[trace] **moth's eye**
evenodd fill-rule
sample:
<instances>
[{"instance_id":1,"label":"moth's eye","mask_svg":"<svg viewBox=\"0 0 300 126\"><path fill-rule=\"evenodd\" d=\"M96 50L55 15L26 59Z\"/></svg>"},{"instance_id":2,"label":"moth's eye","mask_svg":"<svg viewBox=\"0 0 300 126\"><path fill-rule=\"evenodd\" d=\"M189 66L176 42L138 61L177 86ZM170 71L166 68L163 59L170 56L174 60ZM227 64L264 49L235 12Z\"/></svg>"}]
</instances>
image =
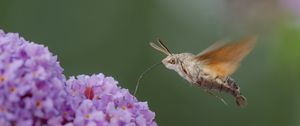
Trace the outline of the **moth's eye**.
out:
<instances>
[{"instance_id":1,"label":"moth's eye","mask_svg":"<svg viewBox=\"0 0 300 126\"><path fill-rule=\"evenodd\" d=\"M172 59L168 61L168 63L173 64L175 64L175 59Z\"/></svg>"}]
</instances>

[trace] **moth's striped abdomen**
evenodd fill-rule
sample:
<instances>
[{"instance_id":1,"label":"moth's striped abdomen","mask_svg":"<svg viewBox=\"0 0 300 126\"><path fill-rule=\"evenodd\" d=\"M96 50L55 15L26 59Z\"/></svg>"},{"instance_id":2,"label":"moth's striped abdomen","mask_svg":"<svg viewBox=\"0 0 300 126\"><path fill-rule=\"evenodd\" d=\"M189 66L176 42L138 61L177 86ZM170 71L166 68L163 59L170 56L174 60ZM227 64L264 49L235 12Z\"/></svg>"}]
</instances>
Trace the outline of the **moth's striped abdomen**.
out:
<instances>
[{"instance_id":1,"label":"moth's striped abdomen","mask_svg":"<svg viewBox=\"0 0 300 126\"><path fill-rule=\"evenodd\" d=\"M247 103L246 99L245 97L241 95L239 86L236 83L232 78L229 78L225 81L219 81L215 80L220 78L217 78L214 80L207 79L203 77L199 77L199 80L197 81L197 85L207 90L216 90L221 92L225 92L230 94L235 97L236 101L236 104L241 107L245 106Z\"/></svg>"}]
</instances>

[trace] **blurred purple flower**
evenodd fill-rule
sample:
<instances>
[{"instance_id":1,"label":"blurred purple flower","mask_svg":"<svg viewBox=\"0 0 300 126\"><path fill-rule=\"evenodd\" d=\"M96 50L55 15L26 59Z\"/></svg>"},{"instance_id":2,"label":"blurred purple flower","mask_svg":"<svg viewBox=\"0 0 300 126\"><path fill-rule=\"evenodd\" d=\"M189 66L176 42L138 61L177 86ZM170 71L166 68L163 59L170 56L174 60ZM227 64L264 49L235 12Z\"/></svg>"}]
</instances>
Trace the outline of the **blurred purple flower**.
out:
<instances>
[{"instance_id":1,"label":"blurred purple flower","mask_svg":"<svg viewBox=\"0 0 300 126\"><path fill-rule=\"evenodd\" d=\"M111 77L106 77L102 74L89 76L83 75L72 77L66 82L62 69L57 61L57 57L52 55L47 48L41 45L32 43L25 40L17 34L13 33L5 33L0 29L0 126L38 126L43 125L58 126L62 125L71 126L80 126L84 125L93 126L104 125L125 126L154 126L158 125L154 121L155 114L149 108L146 102L138 102L136 98L130 94L127 89L123 89L117 86L118 82Z\"/></svg>"},{"instance_id":2,"label":"blurred purple flower","mask_svg":"<svg viewBox=\"0 0 300 126\"><path fill-rule=\"evenodd\" d=\"M76 78L72 76L67 82L67 89L68 93L75 97L76 97L72 104L74 109L77 108L75 114L74 125L121 125L121 126L125 125L136 126L134 125L143 126L156 126L156 124L153 120L155 115L154 112L150 111L148 107L146 102L138 102L136 98L130 94L128 90L117 87L118 82L111 77L105 77L102 73L97 75L88 76L86 75L81 75Z\"/></svg>"},{"instance_id":3,"label":"blurred purple flower","mask_svg":"<svg viewBox=\"0 0 300 126\"><path fill-rule=\"evenodd\" d=\"M300 0L280 0L280 2L283 6L285 8L300 18Z\"/></svg>"}]
</instances>

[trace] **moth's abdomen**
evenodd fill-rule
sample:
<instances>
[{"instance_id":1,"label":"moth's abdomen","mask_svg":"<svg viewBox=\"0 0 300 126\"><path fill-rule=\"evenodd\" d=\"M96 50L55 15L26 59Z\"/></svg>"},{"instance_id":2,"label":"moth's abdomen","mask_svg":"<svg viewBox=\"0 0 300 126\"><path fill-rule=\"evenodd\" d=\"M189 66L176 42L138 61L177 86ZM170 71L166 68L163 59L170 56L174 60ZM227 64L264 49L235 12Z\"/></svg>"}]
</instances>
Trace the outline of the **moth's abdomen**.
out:
<instances>
[{"instance_id":1,"label":"moth's abdomen","mask_svg":"<svg viewBox=\"0 0 300 126\"><path fill-rule=\"evenodd\" d=\"M225 92L230 94L235 97L236 101L236 104L241 107L246 105L247 104L246 99L245 97L241 95L239 86L236 83L232 78L229 78L225 81L217 81L218 78L213 80L211 80L201 77L200 76L197 82L197 85L207 90L216 90L221 92Z\"/></svg>"}]
</instances>

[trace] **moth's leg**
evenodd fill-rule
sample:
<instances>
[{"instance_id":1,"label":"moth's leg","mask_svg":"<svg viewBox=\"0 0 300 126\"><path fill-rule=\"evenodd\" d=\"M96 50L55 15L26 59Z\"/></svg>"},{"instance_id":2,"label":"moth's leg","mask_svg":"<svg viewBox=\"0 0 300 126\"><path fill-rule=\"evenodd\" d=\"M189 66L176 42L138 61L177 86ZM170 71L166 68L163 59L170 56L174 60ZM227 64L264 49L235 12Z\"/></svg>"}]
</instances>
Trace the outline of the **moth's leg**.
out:
<instances>
[{"instance_id":1,"label":"moth's leg","mask_svg":"<svg viewBox=\"0 0 300 126\"><path fill-rule=\"evenodd\" d=\"M222 104L228 105L226 101L221 97L215 94L211 91L206 89L204 89L205 92L209 94L214 96L222 102L224 103Z\"/></svg>"},{"instance_id":2,"label":"moth's leg","mask_svg":"<svg viewBox=\"0 0 300 126\"><path fill-rule=\"evenodd\" d=\"M197 84L197 83L193 78L191 75L187 74L186 74L188 82L190 83L190 86L193 86L193 84Z\"/></svg>"},{"instance_id":3,"label":"moth's leg","mask_svg":"<svg viewBox=\"0 0 300 126\"><path fill-rule=\"evenodd\" d=\"M198 86L198 87L203 88L202 85L203 87L203 83L205 83L205 81L202 77L198 77L200 78L197 78L197 80L193 80L193 83Z\"/></svg>"},{"instance_id":4,"label":"moth's leg","mask_svg":"<svg viewBox=\"0 0 300 126\"><path fill-rule=\"evenodd\" d=\"M193 86L194 81L194 77L193 79L192 74L191 76L189 72L188 74L188 72L184 67L184 65L182 61L180 61L181 71L183 71L185 75L185 79L187 79L190 84L190 86Z\"/></svg>"}]
</instances>

